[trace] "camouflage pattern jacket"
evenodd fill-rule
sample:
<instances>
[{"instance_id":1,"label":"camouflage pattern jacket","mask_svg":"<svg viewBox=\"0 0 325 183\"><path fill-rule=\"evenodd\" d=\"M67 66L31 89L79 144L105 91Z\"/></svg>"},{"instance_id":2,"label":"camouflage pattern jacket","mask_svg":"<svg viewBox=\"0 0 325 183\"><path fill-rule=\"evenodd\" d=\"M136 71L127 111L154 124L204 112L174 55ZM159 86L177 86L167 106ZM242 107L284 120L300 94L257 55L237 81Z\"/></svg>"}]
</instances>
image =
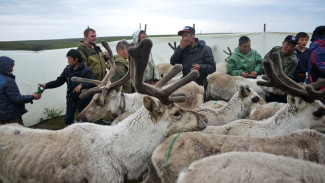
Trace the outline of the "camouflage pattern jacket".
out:
<instances>
[{"instance_id":1,"label":"camouflage pattern jacket","mask_svg":"<svg viewBox=\"0 0 325 183\"><path fill-rule=\"evenodd\" d=\"M265 55L264 59L269 58L270 58L270 56L273 52L277 51L281 54L280 55L282 62L282 67L284 72L288 77L293 78L293 73L294 73L298 63L296 55L296 51L294 50L289 54L285 55L285 54L281 52L282 47L280 46L275 46L277 47L274 47Z\"/></svg>"},{"instance_id":2,"label":"camouflage pattern jacket","mask_svg":"<svg viewBox=\"0 0 325 183\"><path fill-rule=\"evenodd\" d=\"M148 63L144 72L144 74L143 81L145 82L153 80L153 81L161 79L160 78L154 62L153 59L152 54L150 51L150 56L148 62ZM136 30L132 35L134 40L134 44L136 47L139 43L139 39L140 33L144 32L141 30Z\"/></svg>"},{"instance_id":3,"label":"camouflage pattern jacket","mask_svg":"<svg viewBox=\"0 0 325 183\"><path fill-rule=\"evenodd\" d=\"M106 67L107 67L105 59L104 54L101 50L99 46L95 46L96 50L86 44L82 41L80 41L80 42L77 49L81 54L84 62L87 67L91 70L95 79L100 81L105 77L106 73ZM97 49L98 53L96 51Z\"/></svg>"},{"instance_id":4,"label":"camouflage pattern jacket","mask_svg":"<svg viewBox=\"0 0 325 183\"><path fill-rule=\"evenodd\" d=\"M111 79L111 81L112 83L121 79L127 72L129 68L128 61L126 59L119 55L115 55L114 58L116 66L115 74L114 75ZM123 84L122 91L124 93L132 93L131 80L128 80L127 82ZM110 67L110 64L107 65Z\"/></svg>"}]
</instances>

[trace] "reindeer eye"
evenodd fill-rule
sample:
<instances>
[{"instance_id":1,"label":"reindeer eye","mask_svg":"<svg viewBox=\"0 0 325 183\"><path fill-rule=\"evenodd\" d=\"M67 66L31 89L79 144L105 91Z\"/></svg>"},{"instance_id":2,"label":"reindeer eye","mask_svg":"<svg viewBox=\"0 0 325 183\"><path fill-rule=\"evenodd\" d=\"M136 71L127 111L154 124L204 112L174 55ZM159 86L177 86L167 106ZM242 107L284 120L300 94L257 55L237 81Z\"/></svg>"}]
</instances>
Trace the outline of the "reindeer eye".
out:
<instances>
[{"instance_id":1,"label":"reindeer eye","mask_svg":"<svg viewBox=\"0 0 325 183\"><path fill-rule=\"evenodd\" d=\"M180 113L179 111L178 111L174 113L174 117L177 118L179 118L181 114Z\"/></svg>"},{"instance_id":2,"label":"reindeer eye","mask_svg":"<svg viewBox=\"0 0 325 183\"><path fill-rule=\"evenodd\" d=\"M321 108L319 109L318 110L314 112L314 116L318 118L323 117L321 116L325 115L325 109Z\"/></svg>"},{"instance_id":3,"label":"reindeer eye","mask_svg":"<svg viewBox=\"0 0 325 183\"><path fill-rule=\"evenodd\" d=\"M254 103L258 103L259 101L259 97L256 96L250 100Z\"/></svg>"}]
</instances>

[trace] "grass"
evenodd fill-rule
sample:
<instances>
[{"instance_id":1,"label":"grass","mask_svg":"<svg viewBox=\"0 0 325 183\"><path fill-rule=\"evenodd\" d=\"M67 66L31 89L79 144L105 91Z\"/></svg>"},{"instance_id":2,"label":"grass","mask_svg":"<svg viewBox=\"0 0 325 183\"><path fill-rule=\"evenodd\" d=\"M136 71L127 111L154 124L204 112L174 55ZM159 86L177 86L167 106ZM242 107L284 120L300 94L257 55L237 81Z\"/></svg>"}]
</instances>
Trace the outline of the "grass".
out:
<instances>
[{"instance_id":1,"label":"grass","mask_svg":"<svg viewBox=\"0 0 325 183\"><path fill-rule=\"evenodd\" d=\"M37 40L17 41L0 41L0 50L20 50L37 51L66 48L77 47L79 43L82 38L72 38L70 39L63 39L43 40ZM134 38L131 37L133 36L116 36L112 37L98 37L97 39L98 41L105 40L106 42L110 42L125 39L129 40ZM149 37L163 37L174 36L176 35L153 35Z\"/></svg>"},{"instance_id":2,"label":"grass","mask_svg":"<svg viewBox=\"0 0 325 183\"><path fill-rule=\"evenodd\" d=\"M82 38L73 38L69 39L64 39L44 40L40 40L20 41L1 41L0 44L0 50L18 50L39 51L44 50L59 49L66 48L77 47L79 43ZM97 39L101 41L101 40L105 40L106 42L110 42L123 39L132 39L132 37L130 36L118 36L114 37L98 37Z\"/></svg>"}]
</instances>

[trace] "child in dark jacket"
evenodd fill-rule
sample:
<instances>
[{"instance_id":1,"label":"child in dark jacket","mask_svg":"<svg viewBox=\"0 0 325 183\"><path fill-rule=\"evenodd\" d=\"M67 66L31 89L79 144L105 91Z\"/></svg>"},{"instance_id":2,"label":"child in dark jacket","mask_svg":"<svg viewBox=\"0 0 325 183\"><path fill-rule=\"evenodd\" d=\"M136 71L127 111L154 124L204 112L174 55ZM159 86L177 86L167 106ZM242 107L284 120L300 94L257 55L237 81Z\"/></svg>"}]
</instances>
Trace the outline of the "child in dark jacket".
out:
<instances>
[{"instance_id":1,"label":"child in dark jacket","mask_svg":"<svg viewBox=\"0 0 325 183\"><path fill-rule=\"evenodd\" d=\"M67 54L68 64L59 77L55 80L49 82L45 84L38 84L45 89L56 88L62 86L65 82L67 85L67 91L66 100L67 98L66 106L66 114L65 121L66 125L72 124L74 120L74 115L77 108L80 113L89 103L91 98L83 100L79 99L81 89L86 89L96 86L92 84L74 82L70 80L73 76L91 79L94 79L93 75L90 69L85 65L84 65L82 57L79 51L75 50L76 49L71 49Z\"/></svg>"},{"instance_id":2,"label":"child in dark jacket","mask_svg":"<svg viewBox=\"0 0 325 183\"><path fill-rule=\"evenodd\" d=\"M18 123L23 125L23 121L21 116L27 112L25 107L25 103L31 103L35 99L40 99L41 95L35 93L31 95L21 95L18 87L15 80L15 76L12 74L14 65L14 60L10 58L5 56L1 56L0 59L0 124L14 123Z\"/></svg>"}]
</instances>

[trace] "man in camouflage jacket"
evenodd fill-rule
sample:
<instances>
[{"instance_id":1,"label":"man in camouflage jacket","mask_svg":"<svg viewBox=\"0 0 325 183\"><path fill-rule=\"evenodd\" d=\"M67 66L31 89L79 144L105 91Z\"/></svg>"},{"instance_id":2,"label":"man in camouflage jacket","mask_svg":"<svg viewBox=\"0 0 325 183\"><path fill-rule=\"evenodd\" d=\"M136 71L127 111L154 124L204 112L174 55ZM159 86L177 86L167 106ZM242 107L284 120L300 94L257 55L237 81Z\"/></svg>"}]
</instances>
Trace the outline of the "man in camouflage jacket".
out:
<instances>
[{"instance_id":1,"label":"man in camouflage jacket","mask_svg":"<svg viewBox=\"0 0 325 183\"><path fill-rule=\"evenodd\" d=\"M116 50L118 54L114 56L115 63L116 67L114 76L110 79L112 83L121 79L127 72L129 68L129 65L127 60L126 59L128 58L127 49L129 47L129 43L125 40L119 41L116 47ZM128 80L127 82L123 84L122 91L124 93L131 93L132 91L131 80ZM109 66L110 68L110 64L108 64Z\"/></svg>"},{"instance_id":2,"label":"man in camouflage jacket","mask_svg":"<svg viewBox=\"0 0 325 183\"><path fill-rule=\"evenodd\" d=\"M267 53L264 58L263 61L267 58L270 58L270 55L274 52L279 52L281 58L283 71L286 75L292 79L293 79L293 73L294 73L298 63L296 55L295 47L298 42L297 41L296 37L292 35L288 35L285 39L282 44L282 47L280 46L273 47L272 50ZM285 95L280 95L269 93L267 93L265 97L265 101L268 102L279 102L286 103L287 101L287 96Z\"/></svg>"},{"instance_id":3,"label":"man in camouflage jacket","mask_svg":"<svg viewBox=\"0 0 325 183\"><path fill-rule=\"evenodd\" d=\"M93 74L95 79L100 81L105 77L106 73L106 67L107 69L106 61L107 61L109 57L107 52L103 53L100 48L100 47L96 45L96 41L97 39L95 30L90 28L87 28L84 32L84 42L82 39L79 44L77 49L81 54L84 61L84 64L91 70Z\"/></svg>"},{"instance_id":4,"label":"man in camouflage jacket","mask_svg":"<svg viewBox=\"0 0 325 183\"><path fill-rule=\"evenodd\" d=\"M298 42L297 41L296 37L292 35L288 35L285 39L282 44L282 47L280 46L273 47L265 56L264 59L269 58L270 58L270 56L273 52L277 51L281 54L280 55L282 62L282 67L284 72L288 77L293 78L293 73L294 73L298 63L296 55L295 47Z\"/></svg>"}]
</instances>

